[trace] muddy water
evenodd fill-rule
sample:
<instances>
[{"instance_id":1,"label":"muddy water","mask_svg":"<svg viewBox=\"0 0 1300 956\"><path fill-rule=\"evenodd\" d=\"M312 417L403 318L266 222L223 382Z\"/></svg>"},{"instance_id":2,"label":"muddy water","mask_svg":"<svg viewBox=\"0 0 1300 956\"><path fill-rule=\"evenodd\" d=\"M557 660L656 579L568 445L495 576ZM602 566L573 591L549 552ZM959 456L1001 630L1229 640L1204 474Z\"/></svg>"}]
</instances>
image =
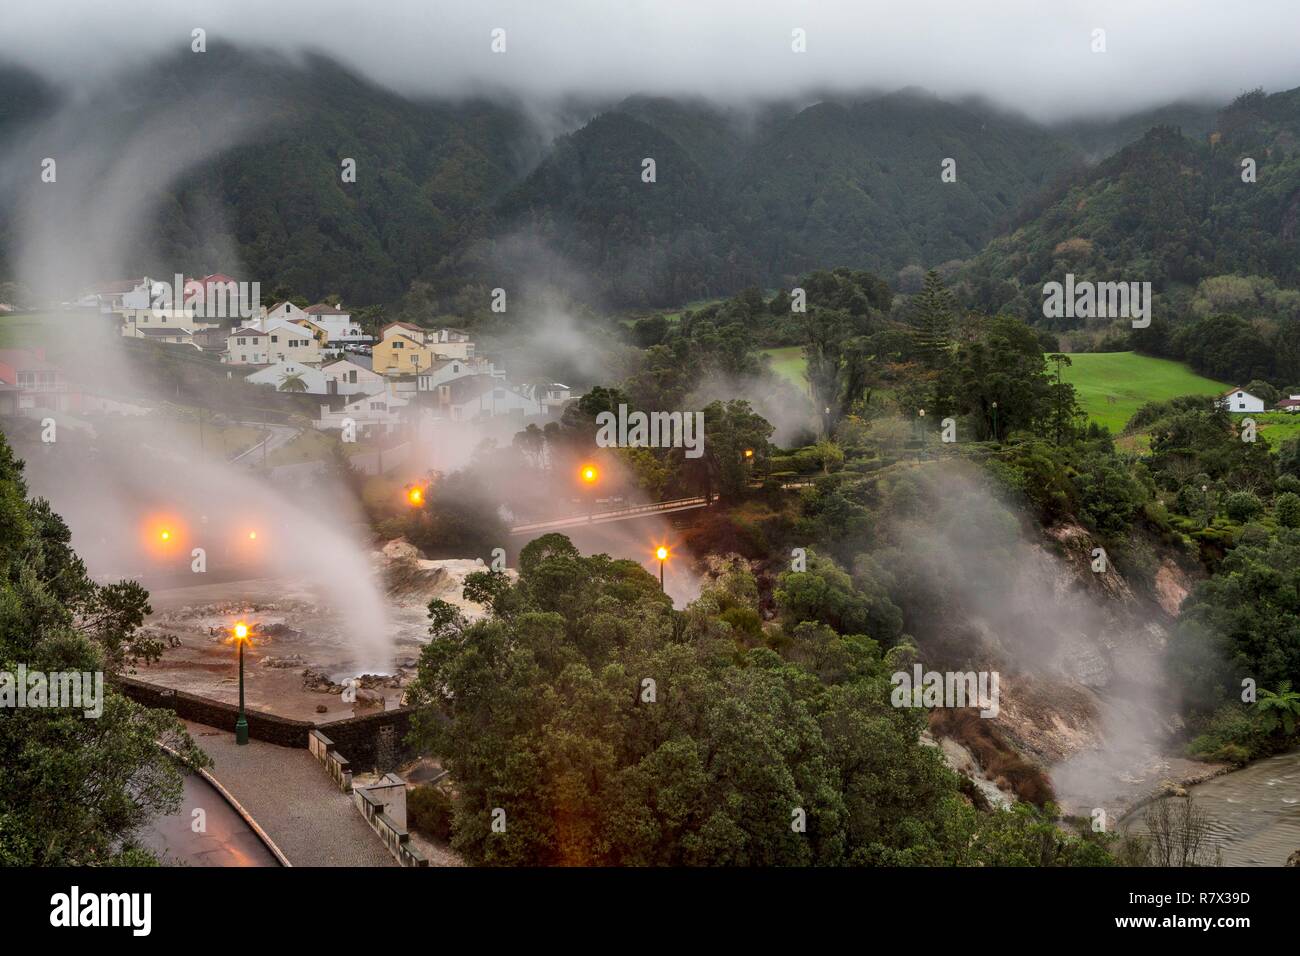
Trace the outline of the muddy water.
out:
<instances>
[{"instance_id":1,"label":"muddy water","mask_svg":"<svg viewBox=\"0 0 1300 956\"><path fill-rule=\"evenodd\" d=\"M1223 864L1233 866L1282 866L1290 854L1300 849L1300 750L1263 760L1236 771L1188 788L1189 792L1212 821L1213 838L1221 851Z\"/></svg>"},{"instance_id":2,"label":"muddy water","mask_svg":"<svg viewBox=\"0 0 1300 956\"><path fill-rule=\"evenodd\" d=\"M232 704L238 702L238 657L227 633L237 619L257 626L246 652L247 707L301 720L338 720L367 712L365 703L345 704L337 694L322 693L305 686L304 671L308 668L339 682L355 675L380 672L358 649L359 641L342 626L340 615L330 607L328 596L302 582L268 578L215 583L153 591L150 598L154 611L146 627L171 639L159 662L139 668L137 676L147 681ZM427 639L427 600L390 598L386 610L393 665L410 669ZM384 690L384 706L396 706L402 696L399 690Z\"/></svg>"}]
</instances>

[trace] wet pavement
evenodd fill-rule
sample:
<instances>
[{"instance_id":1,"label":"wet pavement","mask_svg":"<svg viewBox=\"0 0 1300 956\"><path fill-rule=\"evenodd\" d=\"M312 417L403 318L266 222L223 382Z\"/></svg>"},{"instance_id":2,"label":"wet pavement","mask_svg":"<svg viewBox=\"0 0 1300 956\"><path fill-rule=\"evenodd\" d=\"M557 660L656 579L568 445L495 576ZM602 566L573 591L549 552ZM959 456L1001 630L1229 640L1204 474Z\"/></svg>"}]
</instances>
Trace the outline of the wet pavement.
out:
<instances>
[{"instance_id":1,"label":"wet pavement","mask_svg":"<svg viewBox=\"0 0 1300 956\"><path fill-rule=\"evenodd\" d=\"M281 747L254 739L244 746L235 745L233 732L186 721L187 727L194 740L215 762L209 773L238 801L281 850L293 866L397 866L380 837L368 826L349 794L342 793L307 749Z\"/></svg>"},{"instance_id":2,"label":"wet pavement","mask_svg":"<svg viewBox=\"0 0 1300 956\"><path fill-rule=\"evenodd\" d=\"M156 853L165 864L195 866L251 867L259 866L278 867L280 863L257 835L212 785L197 774L186 774L181 810L176 814L156 819L148 833L142 833L142 842Z\"/></svg>"}]
</instances>

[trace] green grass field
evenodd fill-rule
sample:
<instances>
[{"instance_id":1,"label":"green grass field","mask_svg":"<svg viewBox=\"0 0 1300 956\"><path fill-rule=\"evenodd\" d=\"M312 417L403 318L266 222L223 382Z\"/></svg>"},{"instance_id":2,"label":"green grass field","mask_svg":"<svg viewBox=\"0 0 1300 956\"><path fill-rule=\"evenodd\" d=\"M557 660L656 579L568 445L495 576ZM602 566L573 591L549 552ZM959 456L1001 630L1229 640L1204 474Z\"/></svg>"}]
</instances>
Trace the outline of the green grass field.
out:
<instances>
[{"instance_id":1,"label":"green grass field","mask_svg":"<svg viewBox=\"0 0 1300 956\"><path fill-rule=\"evenodd\" d=\"M20 349L47 344L49 327L43 316L32 314L18 313L0 316L0 348Z\"/></svg>"},{"instance_id":2,"label":"green grass field","mask_svg":"<svg viewBox=\"0 0 1300 956\"><path fill-rule=\"evenodd\" d=\"M803 355L801 346L786 347L763 350L762 354L771 358L773 370L779 375L785 378L802 391L807 391L806 366L806 360Z\"/></svg>"},{"instance_id":3,"label":"green grass field","mask_svg":"<svg viewBox=\"0 0 1300 956\"><path fill-rule=\"evenodd\" d=\"M1272 450L1277 451L1282 442L1300 436L1300 413L1274 412L1261 413L1250 416L1257 422L1259 435L1267 440Z\"/></svg>"},{"instance_id":4,"label":"green grass field","mask_svg":"<svg viewBox=\"0 0 1300 956\"><path fill-rule=\"evenodd\" d=\"M1063 371L1063 378L1074 385L1080 404L1091 419L1118 434L1136 410L1143 404L1189 394L1212 396L1227 391L1230 385L1199 376L1182 363L1139 355L1132 352L1116 353L1076 353L1069 356L1073 364Z\"/></svg>"}]
</instances>

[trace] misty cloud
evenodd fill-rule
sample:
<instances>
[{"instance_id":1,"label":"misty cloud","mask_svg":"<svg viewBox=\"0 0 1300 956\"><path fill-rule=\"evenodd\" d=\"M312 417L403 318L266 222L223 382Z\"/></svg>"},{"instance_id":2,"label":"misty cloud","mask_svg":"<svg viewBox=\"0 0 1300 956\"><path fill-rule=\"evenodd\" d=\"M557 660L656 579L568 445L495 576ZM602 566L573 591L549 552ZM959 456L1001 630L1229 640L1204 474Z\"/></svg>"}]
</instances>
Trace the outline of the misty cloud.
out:
<instances>
[{"instance_id":1,"label":"misty cloud","mask_svg":"<svg viewBox=\"0 0 1300 956\"><path fill-rule=\"evenodd\" d=\"M124 0L111 4L64 0L7 4L0 58L10 58L76 89L93 89L106 75L154 56L189 53L191 29L206 29L209 51L226 44L270 46L287 56L318 49L405 93L452 97L498 90L537 100L641 93L696 94L732 100L795 96L802 92L923 87L945 97L983 95L1042 119L1135 110L1176 99L1225 99L1258 85L1275 91L1300 85L1300 69L1292 50L1300 9L1290 0L1260 0L1244 9L1208 0L1045 4L1039 0L1001 0L996 4L935 0L890 6L843 0L764 2L757 0L610 2L606 0L486 0L470 3L394 0L378 5L339 0L226 0L179 4L165 0ZM506 53L491 52L491 31L506 30ZM806 30L806 53L792 53L792 30ZM1106 30L1106 53L1092 53L1093 30Z\"/></svg>"}]
</instances>

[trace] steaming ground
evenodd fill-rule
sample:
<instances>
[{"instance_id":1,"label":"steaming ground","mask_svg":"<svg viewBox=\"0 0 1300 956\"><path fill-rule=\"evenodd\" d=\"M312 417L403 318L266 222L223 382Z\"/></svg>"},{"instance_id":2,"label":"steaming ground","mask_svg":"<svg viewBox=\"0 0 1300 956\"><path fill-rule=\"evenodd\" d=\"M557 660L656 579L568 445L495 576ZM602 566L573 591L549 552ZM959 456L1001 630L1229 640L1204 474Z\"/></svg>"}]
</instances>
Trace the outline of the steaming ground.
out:
<instances>
[{"instance_id":1,"label":"steaming ground","mask_svg":"<svg viewBox=\"0 0 1300 956\"><path fill-rule=\"evenodd\" d=\"M1027 531L985 477L972 466L946 463L916 469L892 491L900 512L883 534L890 543L876 552L883 565L892 568L906 596L906 628L917 640L923 665L934 670L998 669L1001 674L1001 712L991 725L1047 768L1063 809L1088 815L1093 807L1107 808L1111 818L1167 778L1184 780L1203 772L1206 766L1169 755L1168 740L1175 727L1176 703L1164 690L1161 661L1172 617L1157 603L1134 593L1112 565L1100 575L1091 570L1093 543L1084 529L1070 524L1051 529L1055 544Z\"/></svg>"}]
</instances>

